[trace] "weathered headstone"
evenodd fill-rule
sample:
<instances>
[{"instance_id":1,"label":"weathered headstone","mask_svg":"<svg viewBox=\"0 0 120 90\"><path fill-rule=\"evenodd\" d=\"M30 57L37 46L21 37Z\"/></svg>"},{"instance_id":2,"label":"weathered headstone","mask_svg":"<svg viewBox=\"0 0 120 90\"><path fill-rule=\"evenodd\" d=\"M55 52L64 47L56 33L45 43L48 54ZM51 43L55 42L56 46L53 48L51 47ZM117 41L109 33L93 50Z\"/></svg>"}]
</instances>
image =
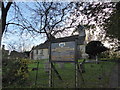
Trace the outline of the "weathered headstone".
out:
<instances>
[{"instance_id":1,"label":"weathered headstone","mask_svg":"<svg viewBox=\"0 0 120 90\"><path fill-rule=\"evenodd\" d=\"M47 60L44 65L45 65L44 68L46 73L49 73L50 68L50 64L48 60Z\"/></svg>"},{"instance_id":2,"label":"weathered headstone","mask_svg":"<svg viewBox=\"0 0 120 90\"><path fill-rule=\"evenodd\" d=\"M65 66L64 63L59 63L59 67L60 69L64 69Z\"/></svg>"}]
</instances>

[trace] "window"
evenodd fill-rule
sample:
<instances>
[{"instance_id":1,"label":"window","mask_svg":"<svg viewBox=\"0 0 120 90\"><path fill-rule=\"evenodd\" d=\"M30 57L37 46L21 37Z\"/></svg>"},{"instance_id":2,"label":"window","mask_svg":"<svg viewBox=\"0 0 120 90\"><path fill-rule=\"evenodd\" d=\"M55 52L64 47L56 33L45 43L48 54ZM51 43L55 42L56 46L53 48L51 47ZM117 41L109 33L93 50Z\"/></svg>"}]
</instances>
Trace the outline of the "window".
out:
<instances>
[{"instance_id":1,"label":"window","mask_svg":"<svg viewBox=\"0 0 120 90\"><path fill-rule=\"evenodd\" d=\"M41 50L38 50L38 55L40 55Z\"/></svg>"},{"instance_id":2,"label":"window","mask_svg":"<svg viewBox=\"0 0 120 90\"><path fill-rule=\"evenodd\" d=\"M36 54L38 54L38 50L36 50Z\"/></svg>"},{"instance_id":3,"label":"window","mask_svg":"<svg viewBox=\"0 0 120 90\"><path fill-rule=\"evenodd\" d=\"M43 49L40 50L40 55L43 55Z\"/></svg>"},{"instance_id":4,"label":"window","mask_svg":"<svg viewBox=\"0 0 120 90\"><path fill-rule=\"evenodd\" d=\"M39 49L37 54L39 55L43 55L43 49Z\"/></svg>"},{"instance_id":5,"label":"window","mask_svg":"<svg viewBox=\"0 0 120 90\"><path fill-rule=\"evenodd\" d=\"M48 56L49 54L49 49L47 49L48 54L47 52Z\"/></svg>"},{"instance_id":6,"label":"window","mask_svg":"<svg viewBox=\"0 0 120 90\"><path fill-rule=\"evenodd\" d=\"M35 56L36 53L36 50L33 50Z\"/></svg>"}]
</instances>

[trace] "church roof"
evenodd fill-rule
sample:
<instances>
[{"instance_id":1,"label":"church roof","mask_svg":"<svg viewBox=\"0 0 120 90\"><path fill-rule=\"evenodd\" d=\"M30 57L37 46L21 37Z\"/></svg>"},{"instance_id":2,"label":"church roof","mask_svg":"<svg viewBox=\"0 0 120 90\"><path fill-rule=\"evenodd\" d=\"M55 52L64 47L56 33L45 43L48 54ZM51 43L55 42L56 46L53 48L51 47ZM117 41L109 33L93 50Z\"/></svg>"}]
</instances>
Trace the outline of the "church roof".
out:
<instances>
[{"instance_id":1,"label":"church roof","mask_svg":"<svg viewBox=\"0 0 120 90\"><path fill-rule=\"evenodd\" d=\"M75 41L76 39L77 44L82 45L84 44L84 38L86 37L83 36L76 35L72 36L65 37L59 38L53 39L52 38L51 43L55 43L64 42ZM31 48L34 49L47 49L49 46L49 41L47 39L45 42L39 45L36 45L38 46Z\"/></svg>"}]
</instances>

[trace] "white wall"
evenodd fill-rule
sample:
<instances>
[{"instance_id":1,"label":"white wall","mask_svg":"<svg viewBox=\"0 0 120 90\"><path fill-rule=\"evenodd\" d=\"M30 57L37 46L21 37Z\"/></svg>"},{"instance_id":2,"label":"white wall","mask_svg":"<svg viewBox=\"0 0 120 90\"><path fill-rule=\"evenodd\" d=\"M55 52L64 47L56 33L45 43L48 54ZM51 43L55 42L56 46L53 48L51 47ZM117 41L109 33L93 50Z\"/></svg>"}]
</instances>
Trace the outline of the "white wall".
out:
<instances>
[{"instance_id":1,"label":"white wall","mask_svg":"<svg viewBox=\"0 0 120 90\"><path fill-rule=\"evenodd\" d=\"M33 50L33 58L31 59L37 60L44 59L48 59L49 57L48 49L40 49L38 50ZM79 58L88 58L88 54L85 53L85 46L87 45L79 45L80 53L79 53L81 57Z\"/></svg>"},{"instance_id":2,"label":"white wall","mask_svg":"<svg viewBox=\"0 0 120 90\"><path fill-rule=\"evenodd\" d=\"M88 54L85 53L85 49L86 45L81 45L79 46L80 48L80 52L82 57L80 58L85 58L83 59L88 58Z\"/></svg>"},{"instance_id":3,"label":"white wall","mask_svg":"<svg viewBox=\"0 0 120 90\"><path fill-rule=\"evenodd\" d=\"M36 50L33 50L33 59L35 60L44 59L48 59L49 58L48 49L40 49Z\"/></svg>"}]
</instances>

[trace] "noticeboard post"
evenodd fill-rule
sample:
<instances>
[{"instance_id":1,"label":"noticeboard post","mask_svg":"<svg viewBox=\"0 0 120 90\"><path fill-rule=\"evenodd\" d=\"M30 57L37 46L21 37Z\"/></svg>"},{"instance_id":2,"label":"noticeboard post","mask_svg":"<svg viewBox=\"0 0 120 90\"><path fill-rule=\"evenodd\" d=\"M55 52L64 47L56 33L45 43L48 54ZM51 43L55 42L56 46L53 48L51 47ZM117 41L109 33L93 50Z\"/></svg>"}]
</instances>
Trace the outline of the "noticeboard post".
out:
<instances>
[{"instance_id":1,"label":"noticeboard post","mask_svg":"<svg viewBox=\"0 0 120 90\"><path fill-rule=\"evenodd\" d=\"M69 42L63 42L51 43L51 51L50 49L51 53L51 62L74 62L75 61L75 57L76 51L75 53L76 49L76 42L75 41L71 41Z\"/></svg>"},{"instance_id":2,"label":"noticeboard post","mask_svg":"<svg viewBox=\"0 0 120 90\"><path fill-rule=\"evenodd\" d=\"M78 85L78 63L77 58L78 60L77 55L77 50L78 52L77 47L78 47L77 44L77 40L73 40L75 41L63 41L59 42L61 41L57 42L59 41L50 42L49 53L50 69L51 67L49 77L49 87L53 87L54 83L53 85L53 78L52 73L54 70L60 80L62 80L61 76L60 75L56 69L53 63L56 62L54 63L59 62L64 62L62 63L67 62L71 62L75 63L75 87L79 86Z\"/></svg>"}]
</instances>

